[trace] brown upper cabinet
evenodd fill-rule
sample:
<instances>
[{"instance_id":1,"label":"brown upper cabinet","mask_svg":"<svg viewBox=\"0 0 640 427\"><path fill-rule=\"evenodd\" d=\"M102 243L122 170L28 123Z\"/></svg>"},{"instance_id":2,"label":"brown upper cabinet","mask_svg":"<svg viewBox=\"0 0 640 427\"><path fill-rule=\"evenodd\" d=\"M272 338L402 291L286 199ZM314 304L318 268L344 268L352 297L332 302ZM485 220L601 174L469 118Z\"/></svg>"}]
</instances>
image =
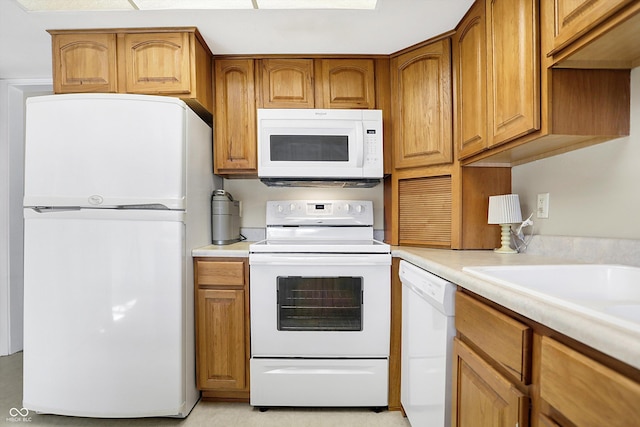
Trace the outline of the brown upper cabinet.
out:
<instances>
[{"instance_id":1,"label":"brown upper cabinet","mask_svg":"<svg viewBox=\"0 0 640 427\"><path fill-rule=\"evenodd\" d=\"M391 67L392 111L394 158L394 167L398 169L452 163L452 157L451 52L451 43L449 38L445 38L405 52L391 58Z\"/></svg>"},{"instance_id":2,"label":"brown upper cabinet","mask_svg":"<svg viewBox=\"0 0 640 427\"><path fill-rule=\"evenodd\" d=\"M125 83L125 92L130 93L141 93L186 94L190 92L191 88L190 80L191 76L191 71L189 51L189 33L136 33L123 35L124 43L124 69L126 74Z\"/></svg>"},{"instance_id":3,"label":"brown upper cabinet","mask_svg":"<svg viewBox=\"0 0 640 427\"><path fill-rule=\"evenodd\" d=\"M127 93L174 96L181 98L209 124L212 120L213 102L211 52L195 27L184 28L72 30L51 30L53 55L53 80L55 93L103 92L113 93Z\"/></svg>"},{"instance_id":4,"label":"brown upper cabinet","mask_svg":"<svg viewBox=\"0 0 640 427\"><path fill-rule=\"evenodd\" d=\"M254 85L255 65L253 59L216 59L214 63L215 75L215 115L214 138L214 173L222 175L253 175L257 174L256 106Z\"/></svg>"},{"instance_id":5,"label":"brown upper cabinet","mask_svg":"<svg viewBox=\"0 0 640 427\"><path fill-rule=\"evenodd\" d=\"M550 41L543 51L547 56L552 58L552 62L555 67L574 68L584 68L631 69L640 65L640 45L637 41L640 37L640 2L631 0L576 0L572 1L562 0L549 0L542 5L549 11L545 13L543 31L549 35Z\"/></svg>"},{"instance_id":6,"label":"brown upper cabinet","mask_svg":"<svg viewBox=\"0 0 640 427\"><path fill-rule=\"evenodd\" d=\"M376 108L375 87L375 68L373 59L358 59L344 58L328 59L270 58L258 60L259 76L259 102L262 108L297 108L370 109Z\"/></svg>"},{"instance_id":7,"label":"brown upper cabinet","mask_svg":"<svg viewBox=\"0 0 640 427\"><path fill-rule=\"evenodd\" d=\"M540 128L539 46L538 0L486 0L487 70L488 134L488 146L492 147L532 132Z\"/></svg>"},{"instance_id":8,"label":"brown upper cabinet","mask_svg":"<svg viewBox=\"0 0 640 427\"><path fill-rule=\"evenodd\" d=\"M116 33L61 33L50 31L52 35L53 63L53 75L54 93L97 92L115 93L118 89Z\"/></svg>"},{"instance_id":9,"label":"brown upper cabinet","mask_svg":"<svg viewBox=\"0 0 640 427\"><path fill-rule=\"evenodd\" d=\"M551 0L539 1L531 0L478 0L461 22L454 38L453 50L456 94L455 113L455 139L458 157L464 164L513 166L623 136L629 133L630 92L628 70L577 69L562 69L555 66L556 59L543 53L551 51L554 41L555 3ZM481 64L485 57L482 50L486 46L486 97L487 113L485 138L482 118L477 115L482 106L483 89ZM486 44L477 41L482 37L482 12L484 15Z\"/></svg>"},{"instance_id":10,"label":"brown upper cabinet","mask_svg":"<svg viewBox=\"0 0 640 427\"><path fill-rule=\"evenodd\" d=\"M586 32L599 24L626 5L633 2L633 0L553 0L554 16L552 52L557 52Z\"/></svg>"},{"instance_id":11,"label":"brown upper cabinet","mask_svg":"<svg viewBox=\"0 0 640 427\"><path fill-rule=\"evenodd\" d=\"M314 68L312 59L264 59L259 61L261 65L261 89L260 94L262 97L261 108L315 108L315 100L313 88L313 72Z\"/></svg>"},{"instance_id":12,"label":"brown upper cabinet","mask_svg":"<svg viewBox=\"0 0 640 427\"><path fill-rule=\"evenodd\" d=\"M374 60L370 59L321 59L316 62L321 72L321 78L316 87L316 94L322 94L318 96L321 108L338 109L348 109L352 108L361 109L376 109L375 87Z\"/></svg>"},{"instance_id":13,"label":"brown upper cabinet","mask_svg":"<svg viewBox=\"0 0 640 427\"><path fill-rule=\"evenodd\" d=\"M487 79L486 38L485 8L483 2L476 2L461 22L453 38L454 83L455 91L454 114L455 119L454 138L456 142L459 158L464 158L482 151L488 147L487 138L487 90L486 83Z\"/></svg>"},{"instance_id":14,"label":"brown upper cabinet","mask_svg":"<svg viewBox=\"0 0 640 427\"><path fill-rule=\"evenodd\" d=\"M540 99L538 17L537 0L478 0L461 21L453 39L453 50L456 92L455 113L456 120L455 139L459 158L464 158L537 130L540 126Z\"/></svg>"},{"instance_id":15,"label":"brown upper cabinet","mask_svg":"<svg viewBox=\"0 0 640 427\"><path fill-rule=\"evenodd\" d=\"M371 58L266 58L216 57L214 61L215 117L214 172L229 177L248 177L257 175L257 157L256 108L350 108L365 109L382 108L388 101L388 89L376 90L376 64L386 64L388 69L388 62ZM389 77L384 70L379 70L384 79ZM381 105L377 107L378 98Z\"/></svg>"}]
</instances>

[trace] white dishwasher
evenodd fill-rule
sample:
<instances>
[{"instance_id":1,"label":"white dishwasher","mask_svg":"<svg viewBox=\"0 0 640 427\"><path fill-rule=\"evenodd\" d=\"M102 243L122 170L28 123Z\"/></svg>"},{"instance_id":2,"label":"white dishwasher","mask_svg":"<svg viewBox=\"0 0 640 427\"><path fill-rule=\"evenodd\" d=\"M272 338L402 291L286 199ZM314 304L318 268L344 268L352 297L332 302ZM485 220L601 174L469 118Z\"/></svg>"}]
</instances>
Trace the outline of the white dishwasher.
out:
<instances>
[{"instance_id":1,"label":"white dishwasher","mask_svg":"<svg viewBox=\"0 0 640 427\"><path fill-rule=\"evenodd\" d=\"M402 353L401 376L401 399L402 405L412 427L424 427L449 426L451 417L451 352L453 337L455 333L454 317L455 309L455 285L403 260L400 263L399 274L402 285Z\"/></svg>"}]
</instances>

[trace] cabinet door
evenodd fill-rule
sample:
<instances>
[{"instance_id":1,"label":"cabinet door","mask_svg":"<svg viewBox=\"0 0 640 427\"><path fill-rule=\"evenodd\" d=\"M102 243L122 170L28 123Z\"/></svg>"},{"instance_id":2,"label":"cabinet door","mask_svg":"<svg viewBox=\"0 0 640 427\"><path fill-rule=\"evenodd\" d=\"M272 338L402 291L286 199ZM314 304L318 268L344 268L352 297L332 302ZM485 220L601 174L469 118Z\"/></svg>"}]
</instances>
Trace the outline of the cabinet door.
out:
<instances>
[{"instance_id":1,"label":"cabinet door","mask_svg":"<svg viewBox=\"0 0 640 427\"><path fill-rule=\"evenodd\" d=\"M546 336L541 338L540 377L539 387L540 397L574 425L580 427L624 427L638 424L640 417L640 383L639 383Z\"/></svg>"},{"instance_id":2,"label":"cabinet door","mask_svg":"<svg viewBox=\"0 0 640 427\"><path fill-rule=\"evenodd\" d=\"M488 98L488 140L489 146L494 146L527 134L540 128L540 92L538 2L534 0L487 0L486 5L488 72L487 76Z\"/></svg>"},{"instance_id":3,"label":"cabinet door","mask_svg":"<svg viewBox=\"0 0 640 427\"><path fill-rule=\"evenodd\" d=\"M315 103L314 99L313 82L313 59L264 59L261 61L262 69L262 80L261 84L262 88L262 108L314 108Z\"/></svg>"},{"instance_id":4,"label":"cabinet door","mask_svg":"<svg viewBox=\"0 0 640 427\"><path fill-rule=\"evenodd\" d=\"M529 399L496 371L476 353L458 339L454 338L454 359L452 387L453 391L452 414L452 426L457 427L528 426Z\"/></svg>"},{"instance_id":5,"label":"cabinet door","mask_svg":"<svg viewBox=\"0 0 640 427\"><path fill-rule=\"evenodd\" d=\"M434 177L423 177L399 180L398 186L399 202L399 243L407 245L426 245L438 247L450 247L452 231L452 181L451 176L436 176Z\"/></svg>"},{"instance_id":6,"label":"cabinet door","mask_svg":"<svg viewBox=\"0 0 640 427\"><path fill-rule=\"evenodd\" d=\"M392 116L394 135L394 168L418 167L439 164L452 163L452 127L450 39L444 39L392 58L392 93L396 94L392 107Z\"/></svg>"},{"instance_id":7,"label":"cabinet door","mask_svg":"<svg viewBox=\"0 0 640 427\"><path fill-rule=\"evenodd\" d=\"M191 86L190 46L188 33L133 33L124 35L124 52L126 92L131 93L158 94L185 94L190 92Z\"/></svg>"},{"instance_id":8,"label":"cabinet door","mask_svg":"<svg viewBox=\"0 0 640 427\"><path fill-rule=\"evenodd\" d=\"M324 108L344 108L371 109L375 108L375 90L374 61L370 59L320 59L322 95L321 99L317 99L317 103L323 102L317 107Z\"/></svg>"},{"instance_id":9,"label":"cabinet door","mask_svg":"<svg viewBox=\"0 0 640 427\"><path fill-rule=\"evenodd\" d=\"M554 52L558 51L601 22L625 5L631 3L633 0L553 0L555 21L554 26L553 42Z\"/></svg>"},{"instance_id":10,"label":"cabinet door","mask_svg":"<svg viewBox=\"0 0 640 427\"><path fill-rule=\"evenodd\" d=\"M484 150L487 146L486 132L487 134L486 60L485 11L483 2L477 1L460 25L453 39L453 48L456 102L454 104L454 113L455 119L454 137L458 150L458 158L464 158Z\"/></svg>"},{"instance_id":11,"label":"cabinet door","mask_svg":"<svg viewBox=\"0 0 640 427\"><path fill-rule=\"evenodd\" d=\"M237 390L244 389L246 385L245 370L245 357L244 290L199 289L197 294L198 312L198 389L232 389Z\"/></svg>"},{"instance_id":12,"label":"cabinet door","mask_svg":"<svg viewBox=\"0 0 640 427\"><path fill-rule=\"evenodd\" d=\"M110 93L117 92L117 64L116 35L104 33L91 33L87 34L52 34L53 60L53 81L55 93L98 92L106 92Z\"/></svg>"},{"instance_id":13,"label":"cabinet door","mask_svg":"<svg viewBox=\"0 0 640 427\"><path fill-rule=\"evenodd\" d=\"M254 85L254 61L250 59L222 59L214 61L215 79L214 171L220 174L257 174L257 169L256 107Z\"/></svg>"}]
</instances>

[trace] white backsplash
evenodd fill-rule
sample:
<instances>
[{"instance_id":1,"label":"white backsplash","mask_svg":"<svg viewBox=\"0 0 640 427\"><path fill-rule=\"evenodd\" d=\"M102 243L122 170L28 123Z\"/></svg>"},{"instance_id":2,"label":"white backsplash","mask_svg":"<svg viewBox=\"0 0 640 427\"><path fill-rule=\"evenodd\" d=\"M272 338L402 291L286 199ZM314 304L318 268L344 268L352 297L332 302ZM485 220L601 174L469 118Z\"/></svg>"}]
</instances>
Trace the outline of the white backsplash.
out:
<instances>
[{"instance_id":1,"label":"white backsplash","mask_svg":"<svg viewBox=\"0 0 640 427\"><path fill-rule=\"evenodd\" d=\"M242 227L240 230L241 235L248 241L253 242L264 240L266 237L266 232L265 228L251 228L247 227L247 228Z\"/></svg>"},{"instance_id":2,"label":"white backsplash","mask_svg":"<svg viewBox=\"0 0 640 427\"><path fill-rule=\"evenodd\" d=\"M527 254L550 256L564 258L570 261L576 261L590 263L630 265L640 267L640 240L563 236L541 235L534 235L525 252Z\"/></svg>"}]
</instances>

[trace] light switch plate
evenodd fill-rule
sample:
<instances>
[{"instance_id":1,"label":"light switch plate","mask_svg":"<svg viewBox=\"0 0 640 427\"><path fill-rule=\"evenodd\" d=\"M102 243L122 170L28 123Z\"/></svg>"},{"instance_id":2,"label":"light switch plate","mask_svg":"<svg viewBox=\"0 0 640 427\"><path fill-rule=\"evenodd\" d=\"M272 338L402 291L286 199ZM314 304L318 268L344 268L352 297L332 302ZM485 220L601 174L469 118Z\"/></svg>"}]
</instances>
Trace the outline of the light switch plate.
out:
<instances>
[{"instance_id":1,"label":"light switch plate","mask_svg":"<svg viewBox=\"0 0 640 427\"><path fill-rule=\"evenodd\" d=\"M549 218L549 193L541 193L537 195L537 199L536 218Z\"/></svg>"}]
</instances>

